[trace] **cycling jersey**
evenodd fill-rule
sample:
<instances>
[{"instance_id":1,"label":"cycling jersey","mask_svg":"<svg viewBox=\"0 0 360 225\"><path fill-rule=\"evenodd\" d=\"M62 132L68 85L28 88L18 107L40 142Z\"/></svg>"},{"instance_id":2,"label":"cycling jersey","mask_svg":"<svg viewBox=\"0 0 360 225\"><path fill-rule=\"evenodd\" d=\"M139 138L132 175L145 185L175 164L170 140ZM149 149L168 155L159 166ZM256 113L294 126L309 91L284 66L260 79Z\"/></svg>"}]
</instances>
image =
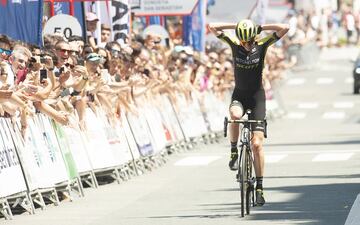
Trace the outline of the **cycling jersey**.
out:
<instances>
[{"instance_id":1,"label":"cycling jersey","mask_svg":"<svg viewBox=\"0 0 360 225\"><path fill-rule=\"evenodd\" d=\"M274 31L274 33L258 41L254 42L249 52L243 46L239 44L237 40L234 40L225 33L221 33L218 38L229 44L232 50L234 70L235 82L235 88L242 90L256 91L263 88L262 83L262 73L264 65L264 61L267 48L272 44L276 42L279 38Z\"/></svg>"}]
</instances>

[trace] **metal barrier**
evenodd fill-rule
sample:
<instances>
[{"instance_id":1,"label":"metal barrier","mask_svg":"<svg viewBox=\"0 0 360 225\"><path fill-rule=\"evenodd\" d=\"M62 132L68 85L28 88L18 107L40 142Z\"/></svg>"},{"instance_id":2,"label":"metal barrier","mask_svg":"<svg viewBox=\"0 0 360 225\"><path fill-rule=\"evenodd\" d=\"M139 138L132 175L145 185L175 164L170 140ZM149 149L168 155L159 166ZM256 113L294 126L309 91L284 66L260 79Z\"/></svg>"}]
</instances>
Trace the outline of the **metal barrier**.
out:
<instances>
[{"instance_id":1,"label":"metal barrier","mask_svg":"<svg viewBox=\"0 0 360 225\"><path fill-rule=\"evenodd\" d=\"M67 198L72 202L74 194L84 196L83 183L96 189L102 177L110 178L120 183L133 177L147 172L164 164L169 154L186 150L201 141L205 143L220 138L222 129L222 121L229 103L208 92L200 94L193 94L189 100L181 94L176 102L172 102L167 95L161 95L155 96L154 105L150 102L138 108L138 114L123 111L119 119L110 124L104 113L99 107L94 113L90 108L86 112L86 131L82 130L78 127L61 126L43 114L38 114L29 120L29 127L24 138L22 137L18 124L13 124L10 119L0 118L0 190L0 212L7 220L13 217L12 209L19 205L31 214L34 214L34 203L40 205L45 210L47 201L59 206L59 198Z\"/></svg>"}]
</instances>

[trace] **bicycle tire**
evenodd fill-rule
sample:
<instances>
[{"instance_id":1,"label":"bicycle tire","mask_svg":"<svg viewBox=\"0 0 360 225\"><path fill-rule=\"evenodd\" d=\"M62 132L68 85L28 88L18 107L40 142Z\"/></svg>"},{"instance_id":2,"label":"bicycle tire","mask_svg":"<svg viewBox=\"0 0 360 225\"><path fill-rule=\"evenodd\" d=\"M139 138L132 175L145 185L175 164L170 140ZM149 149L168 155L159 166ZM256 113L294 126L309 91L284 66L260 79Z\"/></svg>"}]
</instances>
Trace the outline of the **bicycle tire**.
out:
<instances>
[{"instance_id":1,"label":"bicycle tire","mask_svg":"<svg viewBox=\"0 0 360 225\"><path fill-rule=\"evenodd\" d=\"M247 170L246 177L247 178L246 181L247 188L246 193L246 203L245 201L246 207L246 214L249 215L250 213L251 203L253 199L254 194L252 189L248 187L250 186L250 184L252 177L251 179L252 173L252 163L251 159L250 150L249 152L247 148L247 152L245 160L247 162L245 162Z\"/></svg>"},{"instance_id":2,"label":"bicycle tire","mask_svg":"<svg viewBox=\"0 0 360 225\"><path fill-rule=\"evenodd\" d=\"M245 160L247 156L246 146L244 144L241 149L241 152L239 160L239 167L238 171L239 177L240 193L241 203L241 217L244 217L245 213L245 204L246 186L246 181L247 177L246 173L247 170L245 162L247 160Z\"/></svg>"}]
</instances>

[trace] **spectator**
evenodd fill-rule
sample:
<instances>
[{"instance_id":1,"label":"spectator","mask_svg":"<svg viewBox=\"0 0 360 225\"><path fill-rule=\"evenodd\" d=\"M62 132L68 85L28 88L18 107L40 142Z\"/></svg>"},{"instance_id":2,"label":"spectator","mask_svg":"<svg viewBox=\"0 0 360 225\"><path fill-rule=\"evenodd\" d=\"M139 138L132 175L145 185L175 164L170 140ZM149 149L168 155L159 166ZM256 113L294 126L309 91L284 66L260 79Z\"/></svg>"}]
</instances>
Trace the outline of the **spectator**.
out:
<instances>
[{"instance_id":1,"label":"spectator","mask_svg":"<svg viewBox=\"0 0 360 225\"><path fill-rule=\"evenodd\" d=\"M111 30L109 26L105 24L101 24L101 41L99 45L99 47L105 47L106 43L108 43L110 40L111 34Z\"/></svg>"},{"instance_id":2,"label":"spectator","mask_svg":"<svg viewBox=\"0 0 360 225\"><path fill-rule=\"evenodd\" d=\"M91 12L88 12L86 15L87 33L87 39L90 46L93 50L96 50L97 48L97 42L93 35L93 34L97 28L97 24L99 20L96 14Z\"/></svg>"}]
</instances>

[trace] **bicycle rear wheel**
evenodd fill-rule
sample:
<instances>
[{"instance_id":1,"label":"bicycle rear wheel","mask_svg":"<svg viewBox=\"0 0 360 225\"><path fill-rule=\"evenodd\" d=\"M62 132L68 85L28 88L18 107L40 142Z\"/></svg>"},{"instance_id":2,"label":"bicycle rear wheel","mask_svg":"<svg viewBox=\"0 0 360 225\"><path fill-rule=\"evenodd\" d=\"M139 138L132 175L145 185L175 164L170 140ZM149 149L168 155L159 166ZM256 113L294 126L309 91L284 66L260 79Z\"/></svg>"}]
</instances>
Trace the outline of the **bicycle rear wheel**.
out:
<instances>
[{"instance_id":1,"label":"bicycle rear wheel","mask_svg":"<svg viewBox=\"0 0 360 225\"><path fill-rule=\"evenodd\" d=\"M241 152L239 160L239 167L238 172L240 189L241 205L241 217L244 217L245 213L245 200L247 188L246 179L247 181L247 171L246 160L248 153L247 155L246 147L244 144L241 149Z\"/></svg>"}]
</instances>

